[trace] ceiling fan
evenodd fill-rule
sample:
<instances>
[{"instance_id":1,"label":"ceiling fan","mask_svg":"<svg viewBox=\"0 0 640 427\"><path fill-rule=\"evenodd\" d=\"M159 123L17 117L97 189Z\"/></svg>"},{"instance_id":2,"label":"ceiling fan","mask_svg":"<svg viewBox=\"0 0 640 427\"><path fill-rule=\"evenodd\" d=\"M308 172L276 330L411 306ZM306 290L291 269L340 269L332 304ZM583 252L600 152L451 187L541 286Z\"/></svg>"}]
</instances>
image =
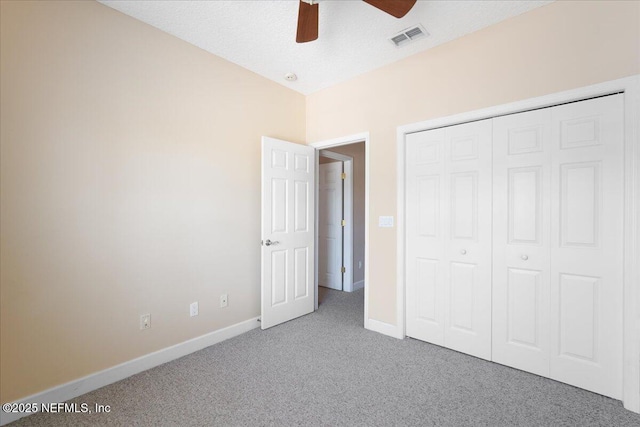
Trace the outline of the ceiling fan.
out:
<instances>
[{"instance_id":1,"label":"ceiling fan","mask_svg":"<svg viewBox=\"0 0 640 427\"><path fill-rule=\"evenodd\" d=\"M312 41L318 38L318 0L300 0L298 17L296 43L303 43ZM367 3L397 18L401 18L407 14L418 0L363 0Z\"/></svg>"}]
</instances>

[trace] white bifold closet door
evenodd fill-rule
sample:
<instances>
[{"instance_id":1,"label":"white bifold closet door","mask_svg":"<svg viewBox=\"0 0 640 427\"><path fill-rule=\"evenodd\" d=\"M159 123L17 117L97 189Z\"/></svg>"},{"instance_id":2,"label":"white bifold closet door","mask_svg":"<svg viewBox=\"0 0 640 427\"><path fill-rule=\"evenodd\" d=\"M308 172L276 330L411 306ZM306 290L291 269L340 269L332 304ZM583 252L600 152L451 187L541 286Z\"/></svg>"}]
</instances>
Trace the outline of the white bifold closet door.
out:
<instances>
[{"instance_id":1,"label":"white bifold closet door","mask_svg":"<svg viewBox=\"0 0 640 427\"><path fill-rule=\"evenodd\" d=\"M618 399L622 397L623 219L623 95L615 95L406 135L406 255L406 335L550 378Z\"/></svg>"},{"instance_id":2,"label":"white bifold closet door","mask_svg":"<svg viewBox=\"0 0 640 427\"><path fill-rule=\"evenodd\" d=\"M503 117L494 119L494 171L493 360L618 399L622 397L622 268L623 182L622 95L616 95Z\"/></svg>"},{"instance_id":3,"label":"white bifold closet door","mask_svg":"<svg viewBox=\"0 0 640 427\"><path fill-rule=\"evenodd\" d=\"M406 264L407 286L407 335L486 359L491 359L491 149L492 128L490 119L467 124L408 135L406 147L407 177L407 255Z\"/></svg>"}]
</instances>

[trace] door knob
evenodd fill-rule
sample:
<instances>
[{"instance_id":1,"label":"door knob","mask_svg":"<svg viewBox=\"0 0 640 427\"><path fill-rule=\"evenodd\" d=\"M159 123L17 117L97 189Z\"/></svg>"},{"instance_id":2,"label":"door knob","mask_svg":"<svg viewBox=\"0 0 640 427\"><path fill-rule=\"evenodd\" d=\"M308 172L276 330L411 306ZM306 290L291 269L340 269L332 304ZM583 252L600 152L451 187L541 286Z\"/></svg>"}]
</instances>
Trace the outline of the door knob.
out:
<instances>
[{"instance_id":1,"label":"door knob","mask_svg":"<svg viewBox=\"0 0 640 427\"><path fill-rule=\"evenodd\" d=\"M263 243L267 246L275 245L279 243L278 241L272 241L268 239Z\"/></svg>"},{"instance_id":2,"label":"door knob","mask_svg":"<svg viewBox=\"0 0 640 427\"><path fill-rule=\"evenodd\" d=\"M521 259L525 261L528 260L528 256L527 255L523 255L522 254Z\"/></svg>"},{"instance_id":3,"label":"door knob","mask_svg":"<svg viewBox=\"0 0 640 427\"><path fill-rule=\"evenodd\" d=\"M468 252L464 249L463 249L459 252L463 255L464 255Z\"/></svg>"}]
</instances>

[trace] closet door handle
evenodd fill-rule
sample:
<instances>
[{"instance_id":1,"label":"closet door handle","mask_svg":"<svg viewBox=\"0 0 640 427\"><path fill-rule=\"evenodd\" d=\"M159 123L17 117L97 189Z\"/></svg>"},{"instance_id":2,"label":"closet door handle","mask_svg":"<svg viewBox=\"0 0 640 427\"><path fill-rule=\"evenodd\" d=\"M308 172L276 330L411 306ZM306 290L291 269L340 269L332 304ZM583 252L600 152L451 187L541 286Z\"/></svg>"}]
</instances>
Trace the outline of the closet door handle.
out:
<instances>
[{"instance_id":1,"label":"closet door handle","mask_svg":"<svg viewBox=\"0 0 640 427\"><path fill-rule=\"evenodd\" d=\"M526 255L522 255L521 258L522 260L526 261L528 260L528 256Z\"/></svg>"},{"instance_id":2,"label":"closet door handle","mask_svg":"<svg viewBox=\"0 0 640 427\"><path fill-rule=\"evenodd\" d=\"M463 249L459 252L463 255L464 255L468 252L464 249Z\"/></svg>"}]
</instances>

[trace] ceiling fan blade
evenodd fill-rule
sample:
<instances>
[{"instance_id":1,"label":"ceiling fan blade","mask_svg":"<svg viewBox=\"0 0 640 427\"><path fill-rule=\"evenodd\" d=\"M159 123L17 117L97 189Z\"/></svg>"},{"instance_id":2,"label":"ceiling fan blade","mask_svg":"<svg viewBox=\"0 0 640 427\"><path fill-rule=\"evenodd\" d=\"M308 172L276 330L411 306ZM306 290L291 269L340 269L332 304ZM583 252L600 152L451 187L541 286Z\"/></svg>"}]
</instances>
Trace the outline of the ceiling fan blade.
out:
<instances>
[{"instance_id":1,"label":"ceiling fan blade","mask_svg":"<svg viewBox=\"0 0 640 427\"><path fill-rule=\"evenodd\" d=\"M397 18L401 18L407 14L415 4L417 0L363 0L367 3Z\"/></svg>"},{"instance_id":2,"label":"ceiling fan blade","mask_svg":"<svg viewBox=\"0 0 640 427\"><path fill-rule=\"evenodd\" d=\"M303 43L315 40L318 38L318 3L312 5L301 0L300 1L297 28L296 43Z\"/></svg>"}]
</instances>

